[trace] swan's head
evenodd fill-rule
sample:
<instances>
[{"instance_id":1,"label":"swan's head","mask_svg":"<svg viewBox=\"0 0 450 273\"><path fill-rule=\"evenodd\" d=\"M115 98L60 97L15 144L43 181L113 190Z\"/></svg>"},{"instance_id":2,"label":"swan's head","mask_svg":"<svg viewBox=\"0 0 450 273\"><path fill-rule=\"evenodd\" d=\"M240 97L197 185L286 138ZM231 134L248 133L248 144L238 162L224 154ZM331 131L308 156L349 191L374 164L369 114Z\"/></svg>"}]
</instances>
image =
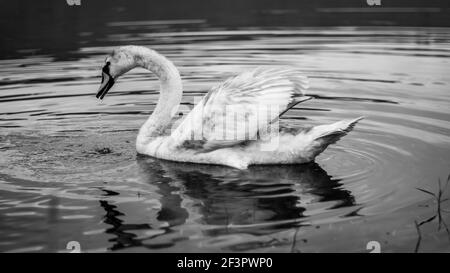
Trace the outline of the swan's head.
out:
<instances>
[{"instance_id":1,"label":"swan's head","mask_svg":"<svg viewBox=\"0 0 450 273\"><path fill-rule=\"evenodd\" d=\"M118 77L119 77L134 68L136 65L135 55L132 48L128 46L124 47L121 47L113 51L112 54L105 59L105 63L102 69L102 78L101 85L97 93L96 97L100 99L104 97L114 84Z\"/></svg>"}]
</instances>

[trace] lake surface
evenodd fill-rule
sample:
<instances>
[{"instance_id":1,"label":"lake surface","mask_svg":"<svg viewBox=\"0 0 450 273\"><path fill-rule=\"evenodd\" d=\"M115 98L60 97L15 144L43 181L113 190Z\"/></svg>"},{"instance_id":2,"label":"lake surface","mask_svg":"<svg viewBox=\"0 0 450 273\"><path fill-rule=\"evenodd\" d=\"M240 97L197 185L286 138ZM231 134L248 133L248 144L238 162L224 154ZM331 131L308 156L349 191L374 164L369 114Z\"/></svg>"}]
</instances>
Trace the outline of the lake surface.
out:
<instances>
[{"instance_id":1,"label":"lake surface","mask_svg":"<svg viewBox=\"0 0 450 273\"><path fill-rule=\"evenodd\" d=\"M446 228L446 220L450 225L449 202L442 202L440 212L433 197L417 187L437 194L439 178L443 189L450 171L450 28L356 27L288 27L278 28L256 27L210 27L201 20L172 20L168 21L113 21L108 24L109 34L97 41L89 32L78 33L80 47L64 52L43 52L29 48L0 61L0 252L66 252L67 242L78 241L85 252L139 251L162 252L370 252L365 247L370 240L380 242L382 252L450 252L450 236ZM135 69L120 79L103 101L95 100L104 59L116 45L136 44L151 47L169 58L179 69L183 79L184 91L182 112L191 110L196 97L204 95L210 87L239 72L261 65L291 65L302 69L310 78L309 94L316 99L298 105L284 115L282 122L289 126L318 125L361 116L366 116L350 134L324 152L312 164L285 166L254 166L244 171L218 166L174 163L136 155L134 143L138 128L153 110L158 97L158 79L143 69ZM429 219L439 212L440 216L416 228L416 224ZM444 199L450 195L450 188L444 191Z\"/></svg>"}]
</instances>

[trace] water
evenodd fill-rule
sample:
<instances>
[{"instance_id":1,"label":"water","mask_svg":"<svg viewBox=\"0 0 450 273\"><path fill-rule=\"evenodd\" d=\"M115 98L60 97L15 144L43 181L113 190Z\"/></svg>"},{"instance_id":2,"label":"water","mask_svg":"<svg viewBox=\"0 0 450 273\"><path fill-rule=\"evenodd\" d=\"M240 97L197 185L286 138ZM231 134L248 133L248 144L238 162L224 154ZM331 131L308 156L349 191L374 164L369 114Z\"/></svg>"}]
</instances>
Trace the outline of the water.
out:
<instances>
[{"instance_id":1,"label":"water","mask_svg":"<svg viewBox=\"0 0 450 273\"><path fill-rule=\"evenodd\" d=\"M78 241L83 251L99 252L118 251L196 252L202 251L299 252L348 251L367 252L366 243L377 240L385 252L397 251L412 252L417 248L418 234L415 224L436 215L437 203L417 187L438 193L438 178L445 182L450 172L450 98L448 94L450 82L450 33L448 28L298 27L271 28L265 27L208 27L203 20L174 21L109 22L110 33L99 41L93 42L89 33L79 33L80 41L92 41L88 45L66 52L23 51L0 62L0 251L38 251L65 252L68 241ZM311 79L310 95L315 99L299 105L285 114L282 122L289 126L323 124L364 115L365 119L357 125L354 131L319 156L314 163L296 166L251 167L246 171L217 166L174 163L136 155L134 143L137 130L154 108L158 95L158 80L143 69L134 70L119 80L101 104L94 96L100 82L100 71L104 58L116 45L137 44L151 47L171 59L180 70L184 83L183 111L189 111L197 96L201 96L212 86L237 72L261 65L291 65L301 68ZM450 238L444 227L450 215L442 211L442 223L436 219L419 227L423 236L417 251L450 251ZM448 210L450 202L443 202L442 210ZM450 195L447 188L443 200Z\"/></svg>"}]
</instances>

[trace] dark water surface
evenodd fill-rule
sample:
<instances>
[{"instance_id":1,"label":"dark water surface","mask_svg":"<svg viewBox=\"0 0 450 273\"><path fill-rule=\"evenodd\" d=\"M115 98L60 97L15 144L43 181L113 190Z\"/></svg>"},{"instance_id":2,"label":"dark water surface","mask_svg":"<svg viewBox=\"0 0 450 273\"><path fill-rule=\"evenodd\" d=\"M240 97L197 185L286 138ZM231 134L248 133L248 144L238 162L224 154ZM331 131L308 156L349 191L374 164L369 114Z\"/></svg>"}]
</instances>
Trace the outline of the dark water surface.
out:
<instances>
[{"instance_id":1,"label":"dark water surface","mask_svg":"<svg viewBox=\"0 0 450 273\"><path fill-rule=\"evenodd\" d=\"M27 50L13 57L0 60L0 251L66 251L68 241L79 241L83 251L209 251L294 252L349 251L367 252L366 245L369 241L379 241L382 251L414 251L419 237L415 224L435 215L437 206L432 197L416 188L437 192L439 178L444 184L449 174L450 152L450 32L448 28L300 27L266 28L249 27L233 28L208 27L203 20L168 20L162 21L113 21L108 24L112 32L100 41L68 51L64 59L61 54ZM158 95L158 80L144 69L137 69L122 77L102 103L94 97L100 82L100 69L105 56L118 44L135 44L149 46L171 59L180 70L184 83L183 111L189 111L196 96L201 96L213 85L238 72L260 65L291 65L301 68L311 79L310 95L316 98L304 103L286 113L282 121L289 125L316 125L366 115L353 132L319 156L315 162L307 165L250 167L246 172L225 167L175 163L137 156L134 145L137 130L154 108ZM422 235L418 251L450 251L450 238L444 224L450 220L447 212L441 211L441 225L437 218L419 227ZM80 39L90 40L90 33L79 33ZM443 202L442 210L449 209L449 202Z\"/></svg>"}]
</instances>

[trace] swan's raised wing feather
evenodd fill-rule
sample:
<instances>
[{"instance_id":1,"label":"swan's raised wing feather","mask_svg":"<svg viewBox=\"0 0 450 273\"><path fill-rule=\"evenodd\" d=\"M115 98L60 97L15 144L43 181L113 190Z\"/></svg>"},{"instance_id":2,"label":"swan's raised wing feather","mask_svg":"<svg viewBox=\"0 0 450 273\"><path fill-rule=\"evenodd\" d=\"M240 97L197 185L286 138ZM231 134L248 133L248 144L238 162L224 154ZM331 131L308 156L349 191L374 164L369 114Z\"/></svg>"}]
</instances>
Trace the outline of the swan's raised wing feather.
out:
<instances>
[{"instance_id":1,"label":"swan's raised wing feather","mask_svg":"<svg viewBox=\"0 0 450 273\"><path fill-rule=\"evenodd\" d=\"M307 77L297 70L290 68L259 68L254 70L242 73L212 88L202 100L195 107L181 124L172 134L173 139L177 144L186 148L209 151L220 148L236 145L247 140L256 139L261 130L267 130L268 125L275 120L288 109L297 103L305 100L305 91L308 87Z\"/></svg>"}]
</instances>

